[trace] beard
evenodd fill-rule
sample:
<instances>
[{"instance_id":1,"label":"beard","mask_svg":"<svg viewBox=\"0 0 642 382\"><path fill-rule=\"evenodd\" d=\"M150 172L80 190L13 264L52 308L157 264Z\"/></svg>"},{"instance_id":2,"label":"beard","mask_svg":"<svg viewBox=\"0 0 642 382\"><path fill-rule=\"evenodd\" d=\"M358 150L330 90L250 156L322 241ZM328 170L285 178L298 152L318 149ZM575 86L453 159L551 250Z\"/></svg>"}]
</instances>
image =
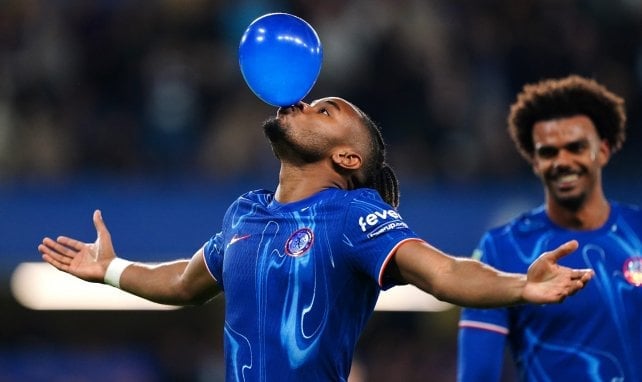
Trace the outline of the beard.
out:
<instances>
[{"instance_id":1,"label":"beard","mask_svg":"<svg viewBox=\"0 0 642 382\"><path fill-rule=\"evenodd\" d=\"M571 171L569 168L548 173L544 180L548 189L548 192L558 205L570 211L574 211L575 212L581 209L588 197L588 187L590 186L580 184L573 190L563 190L558 188L555 183L559 177L576 174L581 178L585 178L588 172L584 169L577 171Z\"/></svg>"},{"instance_id":2,"label":"beard","mask_svg":"<svg viewBox=\"0 0 642 382\"><path fill-rule=\"evenodd\" d=\"M287 160L295 162L309 163L313 163L321 160L324 156L323 152L311 140L307 145L297 142L291 133L292 128L275 117L271 117L263 122L263 130L266 137L270 142L272 147L273 152L278 160Z\"/></svg>"},{"instance_id":3,"label":"beard","mask_svg":"<svg viewBox=\"0 0 642 382\"><path fill-rule=\"evenodd\" d=\"M285 132L284 128L276 117L271 117L263 122L263 130L265 135L272 145L273 145L286 140Z\"/></svg>"},{"instance_id":4,"label":"beard","mask_svg":"<svg viewBox=\"0 0 642 382\"><path fill-rule=\"evenodd\" d=\"M555 199L557 204L570 211L578 211L583 205L586 199L586 193L581 194L572 196L562 196L553 194L553 198Z\"/></svg>"}]
</instances>

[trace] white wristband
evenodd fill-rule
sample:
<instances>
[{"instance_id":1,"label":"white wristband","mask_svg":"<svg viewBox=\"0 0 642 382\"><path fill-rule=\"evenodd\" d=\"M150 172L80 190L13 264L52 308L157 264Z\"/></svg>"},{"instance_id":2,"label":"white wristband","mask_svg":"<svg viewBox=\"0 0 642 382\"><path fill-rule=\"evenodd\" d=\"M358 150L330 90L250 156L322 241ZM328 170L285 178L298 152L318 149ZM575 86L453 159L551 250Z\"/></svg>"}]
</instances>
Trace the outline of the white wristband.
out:
<instances>
[{"instance_id":1,"label":"white wristband","mask_svg":"<svg viewBox=\"0 0 642 382\"><path fill-rule=\"evenodd\" d=\"M108 266L104 278L104 283L115 287L120 289L120 278L125 268L132 264L133 262L119 258L114 258Z\"/></svg>"}]
</instances>

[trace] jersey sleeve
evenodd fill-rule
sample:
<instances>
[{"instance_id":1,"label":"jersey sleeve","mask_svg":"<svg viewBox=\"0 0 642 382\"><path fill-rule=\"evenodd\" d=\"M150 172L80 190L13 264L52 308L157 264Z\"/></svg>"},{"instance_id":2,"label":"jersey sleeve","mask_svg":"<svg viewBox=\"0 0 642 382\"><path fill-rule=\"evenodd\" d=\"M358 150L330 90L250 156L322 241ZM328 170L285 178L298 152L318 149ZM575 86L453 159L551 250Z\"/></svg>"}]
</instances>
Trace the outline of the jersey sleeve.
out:
<instances>
[{"instance_id":1,"label":"jersey sleeve","mask_svg":"<svg viewBox=\"0 0 642 382\"><path fill-rule=\"evenodd\" d=\"M458 339L458 356L457 365L458 381L499 381L502 371L506 336L509 332L508 325L508 308L483 309L463 308L460 315ZM496 267L496 251L493 236L487 232L483 237L479 245L473 253L472 257L483 262Z\"/></svg>"},{"instance_id":2,"label":"jersey sleeve","mask_svg":"<svg viewBox=\"0 0 642 382\"><path fill-rule=\"evenodd\" d=\"M411 230L398 212L391 206L383 201L375 190L368 190L361 193L349 203L345 217L343 233L343 242L347 249L350 264L358 270L368 275L376 281L382 289L387 289L395 285L394 281L383 279L384 271L399 245L408 240L420 240L416 234Z\"/></svg>"},{"instance_id":3,"label":"jersey sleeve","mask_svg":"<svg viewBox=\"0 0 642 382\"><path fill-rule=\"evenodd\" d=\"M210 238L203 246L204 260L209 272L217 282L223 291L224 289L224 281L222 276L223 272L223 257L224 255L223 234L219 233Z\"/></svg>"},{"instance_id":4,"label":"jersey sleeve","mask_svg":"<svg viewBox=\"0 0 642 382\"><path fill-rule=\"evenodd\" d=\"M503 366L505 342L505 336L495 331L477 330L476 328L464 327L460 327L458 335L457 382L475 382L480 381L495 382L500 380L502 374Z\"/></svg>"}]
</instances>

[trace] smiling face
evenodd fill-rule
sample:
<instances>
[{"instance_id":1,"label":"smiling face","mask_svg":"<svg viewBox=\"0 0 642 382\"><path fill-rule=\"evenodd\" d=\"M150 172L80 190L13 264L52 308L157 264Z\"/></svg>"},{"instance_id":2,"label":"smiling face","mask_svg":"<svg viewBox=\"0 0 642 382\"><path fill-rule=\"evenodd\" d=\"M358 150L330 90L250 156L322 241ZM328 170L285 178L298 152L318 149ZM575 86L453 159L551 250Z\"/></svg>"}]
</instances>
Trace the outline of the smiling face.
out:
<instances>
[{"instance_id":1,"label":"smiling face","mask_svg":"<svg viewBox=\"0 0 642 382\"><path fill-rule=\"evenodd\" d=\"M279 109L276 116L264 122L264 131L271 143L275 154L281 161L312 163L330 157L335 149L342 146L349 146L355 148L363 153L367 141L363 124L361 120L362 114L360 110L350 103L340 98L330 97L317 100L309 104L300 102L295 105Z\"/></svg>"},{"instance_id":2,"label":"smiling face","mask_svg":"<svg viewBox=\"0 0 642 382\"><path fill-rule=\"evenodd\" d=\"M602 195L601 170L608 160L610 152L607 143L599 137L596 129L591 119L583 115L571 117L541 121L534 124L532 133L535 150L532 160L532 166L535 174L539 176L545 186L547 202L561 206L568 209L577 210L593 195Z\"/></svg>"}]
</instances>

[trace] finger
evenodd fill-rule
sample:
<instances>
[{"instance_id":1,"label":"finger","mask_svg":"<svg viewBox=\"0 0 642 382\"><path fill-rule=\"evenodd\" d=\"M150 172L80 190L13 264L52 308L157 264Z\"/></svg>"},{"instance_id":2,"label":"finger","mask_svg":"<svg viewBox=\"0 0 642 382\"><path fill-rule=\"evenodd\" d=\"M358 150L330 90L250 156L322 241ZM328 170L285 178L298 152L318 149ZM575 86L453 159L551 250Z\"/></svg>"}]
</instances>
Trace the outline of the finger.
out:
<instances>
[{"instance_id":1,"label":"finger","mask_svg":"<svg viewBox=\"0 0 642 382\"><path fill-rule=\"evenodd\" d=\"M60 255L65 255L68 248L60 244L56 241L52 239L47 237L47 238L43 239L42 243L38 247L39 251L41 252L54 253Z\"/></svg>"},{"instance_id":2,"label":"finger","mask_svg":"<svg viewBox=\"0 0 642 382\"><path fill-rule=\"evenodd\" d=\"M39 244L37 248L39 252L43 255L48 254L52 252L50 248L47 245L43 244Z\"/></svg>"},{"instance_id":3,"label":"finger","mask_svg":"<svg viewBox=\"0 0 642 382\"><path fill-rule=\"evenodd\" d=\"M588 269L582 276L581 281L582 279L582 282L586 283L591 280L594 276L595 274L594 270L590 269Z\"/></svg>"},{"instance_id":4,"label":"finger","mask_svg":"<svg viewBox=\"0 0 642 382\"><path fill-rule=\"evenodd\" d=\"M50 239L46 240L43 240L43 244L38 245L38 249L42 256L43 260L53 265L57 268L62 269L66 269L73 259L66 254L65 253L61 246L54 241Z\"/></svg>"},{"instance_id":5,"label":"finger","mask_svg":"<svg viewBox=\"0 0 642 382\"><path fill-rule=\"evenodd\" d=\"M59 258L54 254L49 253L41 251L42 255L42 259L56 268L60 270L67 270L69 269L69 265L65 262L59 261Z\"/></svg>"},{"instance_id":6,"label":"finger","mask_svg":"<svg viewBox=\"0 0 642 382\"><path fill-rule=\"evenodd\" d=\"M591 269L575 269L571 270L571 279L575 280L582 279L589 279L591 278L593 274L593 270Z\"/></svg>"},{"instance_id":7,"label":"finger","mask_svg":"<svg viewBox=\"0 0 642 382\"><path fill-rule=\"evenodd\" d=\"M56 241L48 237L44 237L46 238L43 238L42 243L38 247L43 246L47 247L54 246L56 245Z\"/></svg>"},{"instance_id":8,"label":"finger","mask_svg":"<svg viewBox=\"0 0 642 382\"><path fill-rule=\"evenodd\" d=\"M575 240L571 240L550 251L545 253L543 256L555 262L556 262L563 257L573 252L579 247L579 243Z\"/></svg>"},{"instance_id":9,"label":"finger","mask_svg":"<svg viewBox=\"0 0 642 382\"><path fill-rule=\"evenodd\" d=\"M86 243L80 241L69 237L63 236L59 236L56 241L58 243L68 248L74 249L76 251L81 251L86 245Z\"/></svg>"},{"instance_id":10,"label":"finger","mask_svg":"<svg viewBox=\"0 0 642 382\"><path fill-rule=\"evenodd\" d=\"M97 210L94 211L93 218L94 225L98 235L108 235L109 233L103 219L101 211L97 209Z\"/></svg>"},{"instance_id":11,"label":"finger","mask_svg":"<svg viewBox=\"0 0 642 382\"><path fill-rule=\"evenodd\" d=\"M54 254L59 256L72 257L76 255L77 251L57 241L55 241L49 238L44 238L43 243L39 246L39 250L43 250L50 254Z\"/></svg>"},{"instance_id":12,"label":"finger","mask_svg":"<svg viewBox=\"0 0 642 382\"><path fill-rule=\"evenodd\" d=\"M573 295L585 287L586 283L584 281L580 280L575 280L573 284L572 283L572 288L570 291L569 295Z\"/></svg>"}]
</instances>

